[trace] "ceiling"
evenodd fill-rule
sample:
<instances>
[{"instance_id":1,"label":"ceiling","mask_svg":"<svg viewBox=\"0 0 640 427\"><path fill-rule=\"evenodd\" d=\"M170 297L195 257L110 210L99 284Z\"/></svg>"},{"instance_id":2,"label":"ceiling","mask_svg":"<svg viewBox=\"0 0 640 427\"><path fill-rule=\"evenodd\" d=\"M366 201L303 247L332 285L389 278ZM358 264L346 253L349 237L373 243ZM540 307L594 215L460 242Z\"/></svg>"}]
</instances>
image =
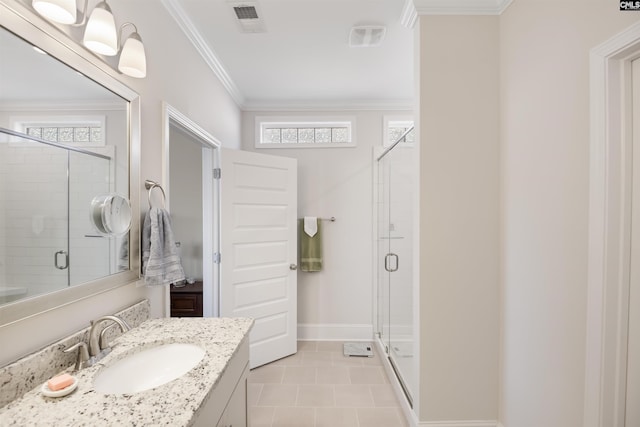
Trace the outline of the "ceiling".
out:
<instances>
[{"instance_id":1,"label":"ceiling","mask_svg":"<svg viewBox=\"0 0 640 427\"><path fill-rule=\"evenodd\" d=\"M243 109L296 108L411 108L413 92L413 30L400 25L405 0L262 0L241 2L228 0L163 0L165 6L219 76ZM385 38L379 47L349 48L349 34L352 27L360 25L382 25L386 27ZM265 28L265 32L253 33L243 32L232 7L240 4L254 5Z\"/></svg>"}]
</instances>

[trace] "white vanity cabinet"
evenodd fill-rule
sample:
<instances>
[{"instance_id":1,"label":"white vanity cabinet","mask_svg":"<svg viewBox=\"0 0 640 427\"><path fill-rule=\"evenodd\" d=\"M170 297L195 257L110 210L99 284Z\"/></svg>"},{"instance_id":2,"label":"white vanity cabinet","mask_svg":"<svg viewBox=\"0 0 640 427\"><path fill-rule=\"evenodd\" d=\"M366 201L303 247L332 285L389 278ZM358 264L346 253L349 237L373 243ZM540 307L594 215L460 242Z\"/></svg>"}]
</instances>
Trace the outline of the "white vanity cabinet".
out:
<instances>
[{"instance_id":1,"label":"white vanity cabinet","mask_svg":"<svg viewBox=\"0 0 640 427\"><path fill-rule=\"evenodd\" d=\"M193 425L197 427L247 427L247 385L249 354L249 341L247 336L240 345L236 353L229 362L219 381L215 386L208 398L197 413L197 417Z\"/></svg>"},{"instance_id":2,"label":"white vanity cabinet","mask_svg":"<svg viewBox=\"0 0 640 427\"><path fill-rule=\"evenodd\" d=\"M247 380L246 375L248 372L248 367L244 373L243 378L238 383L216 427L245 427L248 425L247 402Z\"/></svg>"}]
</instances>

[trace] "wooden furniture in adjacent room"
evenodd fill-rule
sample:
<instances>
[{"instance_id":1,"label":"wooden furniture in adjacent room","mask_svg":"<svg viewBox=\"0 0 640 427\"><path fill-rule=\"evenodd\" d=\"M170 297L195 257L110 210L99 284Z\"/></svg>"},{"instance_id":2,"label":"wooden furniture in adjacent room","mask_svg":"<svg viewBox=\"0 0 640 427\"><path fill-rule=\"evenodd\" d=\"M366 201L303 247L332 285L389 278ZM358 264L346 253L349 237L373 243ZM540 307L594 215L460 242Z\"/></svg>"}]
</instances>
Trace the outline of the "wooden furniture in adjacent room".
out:
<instances>
[{"instance_id":1,"label":"wooden furniture in adjacent room","mask_svg":"<svg viewBox=\"0 0 640 427\"><path fill-rule=\"evenodd\" d=\"M203 317L203 300L202 296L203 292L203 285L202 281L196 281L195 283L186 285L181 287L170 286L170 305L171 317Z\"/></svg>"}]
</instances>

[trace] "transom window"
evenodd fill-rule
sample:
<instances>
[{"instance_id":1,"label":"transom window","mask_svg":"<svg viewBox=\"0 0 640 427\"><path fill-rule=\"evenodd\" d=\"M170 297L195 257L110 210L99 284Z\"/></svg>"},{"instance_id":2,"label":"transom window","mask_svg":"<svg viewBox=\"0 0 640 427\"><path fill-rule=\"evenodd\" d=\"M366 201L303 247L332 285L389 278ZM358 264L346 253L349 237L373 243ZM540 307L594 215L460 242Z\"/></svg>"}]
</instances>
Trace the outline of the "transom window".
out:
<instances>
[{"instance_id":1,"label":"transom window","mask_svg":"<svg viewBox=\"0 0 640 427\"><path fill-rule=\"evenodd\" d=\"M402 137L404 133L414 125L413 120L407 119L391 118L385 117L384 125L385 131L384 147L388 147ZM415 141L415 132L413 130L403 137L400 143L402 145L413 145Z\"/></svg>"},{"instance_id":2,"label":"transom window","mask_svg":"<svg viewBox=\"0 0 640 427\"><path fill-rule=\"evenodd\" d=\"M41 139L46 141L63 144L71 146L88 147L98 147L105 146L106 131L105 126L105 116L89 115L42 117L35 115L11 117L11 125L13 129Z\"/></svg>"},{"instance_id":3,"label":"transom window","mask_svg":"<svg viewBox=\"0 0 640 427\"><path fill-rule=\"evenodd\" d=\"M37 137L47 141L65 143L100 143L103 141L102 134L102 127L98 126L26 126L26 132L28 135Z\"/></svg>"},{"instance_id":4,"label":"transom window","mask_svg":"<svg viewBox=\"0 0 640 427\"><path fill-rule=\"evenodd\" d=\"M261 148L334 147L355 147L354 128L355 119L351 118L335 120L307 120L307 118L256 117L256 147Z\"/></svg>"}]
</instances>

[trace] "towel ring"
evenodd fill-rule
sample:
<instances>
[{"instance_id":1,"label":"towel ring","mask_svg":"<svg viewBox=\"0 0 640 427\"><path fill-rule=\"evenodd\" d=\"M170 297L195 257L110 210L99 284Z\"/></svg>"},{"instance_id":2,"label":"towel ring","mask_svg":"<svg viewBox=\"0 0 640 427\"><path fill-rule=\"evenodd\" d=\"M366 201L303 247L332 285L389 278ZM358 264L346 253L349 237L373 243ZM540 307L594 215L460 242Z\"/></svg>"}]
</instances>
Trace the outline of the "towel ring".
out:
<instances>
[{"instance_id":1,"label":"towel ring","mask_svg":"<svg viewBox=\"0 0 640 427\"><path fill-rule=\"evenodd\" d=\"M165 207L166 197L164 190L161 185L156 182L149 180L145 180L145 187L148 191L148 201L150 209L152 207L151 196L152 191L154 188L158 188L161 192L162 196L162 205L163 209Z\"/></svg>"}]
</instances>

